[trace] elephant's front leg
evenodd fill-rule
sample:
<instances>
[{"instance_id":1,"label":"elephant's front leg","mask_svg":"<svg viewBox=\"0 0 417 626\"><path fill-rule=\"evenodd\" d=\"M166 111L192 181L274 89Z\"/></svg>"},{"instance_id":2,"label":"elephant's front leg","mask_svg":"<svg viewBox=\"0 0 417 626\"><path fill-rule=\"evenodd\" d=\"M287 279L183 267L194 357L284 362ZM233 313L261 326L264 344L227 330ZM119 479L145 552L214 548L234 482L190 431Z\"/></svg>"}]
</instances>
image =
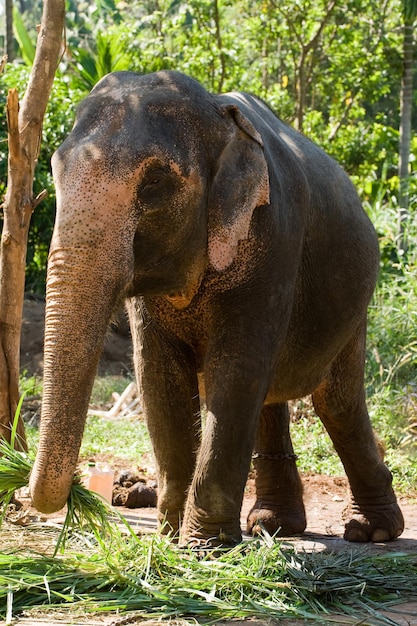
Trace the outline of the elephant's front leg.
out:
<instances>
[{"instance_id":1,"label":"elephant's front leg","mask_svg":"<svg viewBox=\"0 0 417 626\"><path fill-rule=\"evenodd\" d=\"M184 518L180 536L181 543L197 547L207 546L232 545L241 541L240 514L244 490L249 470L255 434L260 411L265 394L265 372L260 371L259 361L233 357L225 344L223 355L218 354L219 358L209 359L205 372L207 415L193 479L187 500Z\"/></svg>"},{"instance_id":2,"label":"elephant's front leg","mask_svg":"<svg viewBox=\"0 0 417 626\"><path fill-rule=\"evenodd\" d=\"M194 470L196 455L200 440L200 409L196 371L193 358L189 350L179 342L165 336L164 332L149 319L143 319L132 303L129 310L134 350L134 358L137 376L141 390L142 400L157 467L158 493L158 519L162 532L177 534L181 525L186 497Z\"/></svg>"}]
</instances>

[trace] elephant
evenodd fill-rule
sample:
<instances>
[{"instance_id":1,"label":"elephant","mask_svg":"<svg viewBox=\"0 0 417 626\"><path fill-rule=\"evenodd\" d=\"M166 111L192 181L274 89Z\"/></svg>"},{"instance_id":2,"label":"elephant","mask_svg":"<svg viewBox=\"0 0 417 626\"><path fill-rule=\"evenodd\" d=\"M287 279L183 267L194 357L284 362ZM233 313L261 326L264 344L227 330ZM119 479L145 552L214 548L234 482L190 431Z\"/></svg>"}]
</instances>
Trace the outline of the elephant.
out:
<instances>
[{"instance_id":1,"label":"elephant","mask_svg":"<svg viewBox=\"0 0 417 626\"><path fill-rule=\"evenodd\" d=\"M170 532L180 545L201 549L233 545L242 540L240 514L246 481L253 462L257 499L246 520L249 534L301 535L307 526L302 487L290 434L288 401L311 395L315 411L322 421L343 464L351 489L350 519L346 522L344 536L348 542L391 541L403 532L404 521L392 487L392 475L381 458L366 407L364 380L367 309L377 281L379 254L377 235L347 174L328 154L277 117L264 101L244 92L211 95L200 83L176 70L151 73L115 72L103 77L78 107L73 129L51 158L57 199L57 214L48 258L44 361L44 384L39 446L29 481L33 505L45 514L59 510L67 500L76 466L97 365L111 317L125 302L132 332L134 366L155 457L158 483L158 516L161 532Z\"/></svg>"}]
</instances>

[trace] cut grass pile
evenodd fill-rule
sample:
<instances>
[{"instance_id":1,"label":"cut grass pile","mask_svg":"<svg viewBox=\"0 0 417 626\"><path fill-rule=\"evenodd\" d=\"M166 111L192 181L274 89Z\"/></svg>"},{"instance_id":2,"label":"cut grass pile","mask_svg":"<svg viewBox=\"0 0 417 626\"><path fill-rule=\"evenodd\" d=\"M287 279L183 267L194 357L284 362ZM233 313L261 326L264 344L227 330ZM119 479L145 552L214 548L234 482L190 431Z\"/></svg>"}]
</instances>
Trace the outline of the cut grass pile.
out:
<instances>
[{"instance_id":1,"label":"cut grass pile","mask_svg":"<svg viewBox=\"0 0 417 626\"><path fill-rule=\"evenodd\" d=\"M6 619L30 609L43 607L48 614L54 610L95 614L108 612L122 614L133 611L138 618L168 618L223 619L253 617L264 619L277 619L288 617L341 624L347 622L347 616L369 616L374 624L396 624L378 611L401 600L417 599L417 557L400 553L372 556L363 551L346 550L343 554L325 553L297 553L293 548L267 536L241 544L233 549L220 554L199 555L172 545L166 537L129 535L121 537L106 551L102 546L93 551L70 552L54 557L11 551L0 555L0 608L0 615Z\"/></svg>"}]
</instances>

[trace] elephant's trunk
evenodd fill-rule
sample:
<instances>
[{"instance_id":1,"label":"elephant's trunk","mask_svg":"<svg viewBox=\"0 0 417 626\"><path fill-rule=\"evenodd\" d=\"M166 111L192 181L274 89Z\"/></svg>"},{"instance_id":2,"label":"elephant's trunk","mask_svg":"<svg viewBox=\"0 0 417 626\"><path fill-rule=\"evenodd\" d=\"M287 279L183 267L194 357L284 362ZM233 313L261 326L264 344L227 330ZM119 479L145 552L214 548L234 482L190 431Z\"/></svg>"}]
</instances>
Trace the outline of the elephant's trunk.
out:
<instances>
[{"instance_id":1,"label":"elephant's trunk","mask_svg":"<svg viewBox=\"0 0 417 626\"><path fill-rule=\"evenodd\" d=\"M118 297L126 281L127 273L120 270L127 267L126 259L114 258L115 254L110 252L107 258L92 259L92 249L56 247L50 253L48 272L45 328L44 385L39 448L30 479L30 489L33 505L41 512L50 513L61 509L66 503L76 467L91 391L109 320Z\"/></svg>"}]
</instances>

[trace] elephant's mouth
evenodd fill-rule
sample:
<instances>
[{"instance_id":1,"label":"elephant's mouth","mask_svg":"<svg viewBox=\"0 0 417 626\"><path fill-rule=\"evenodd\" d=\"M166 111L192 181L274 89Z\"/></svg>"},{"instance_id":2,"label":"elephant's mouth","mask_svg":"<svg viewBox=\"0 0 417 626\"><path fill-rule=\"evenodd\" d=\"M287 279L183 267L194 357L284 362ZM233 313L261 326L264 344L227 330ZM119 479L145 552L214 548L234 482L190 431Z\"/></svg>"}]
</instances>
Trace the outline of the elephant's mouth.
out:
<instances>
[{"instance_id":1,"label":"elephant's mouth","mask_svg":"<svg viewBox=\"0 0 417 626\"><path fill-rule=\"evenodd\" d=\"M179 294L172 294L165 296L165 299L172 304L175 308L179 309L183 309L187 307L191 302L194 297L195 293L190 295L185 293Z\"/></svg>"},{"instance_id":2,"label":"elephant's mouth","mask_svg":"<svg viewBox=\"0 0 417 626\"><path fill-rule=\"evenodd\" d=\"M201 284L203 276L203 271L198 276L198 277L188 283L186 290L182 291L179 293L171 293L165 296L166 300L176 308L179 309L183 309L189 306L191 302L197 293Z\"/></svg>"},{"instance_id":3,"label":"elephant's mouth","mask_svg":"<svg viewBox=\"0 0 417 626\"><path fill-rule=\"evenodd\" d=\"M135 267L133 279L124 290L124 297L142 296L155 297L163 297L173 306L178 309L183 309L189 306L199 289L207 266L207 256L203 254L195 259L193 265L186 269L174 261L171 256L165 255L153 263L142 266L138 263Z\"/></svg>"}]
</instances>

